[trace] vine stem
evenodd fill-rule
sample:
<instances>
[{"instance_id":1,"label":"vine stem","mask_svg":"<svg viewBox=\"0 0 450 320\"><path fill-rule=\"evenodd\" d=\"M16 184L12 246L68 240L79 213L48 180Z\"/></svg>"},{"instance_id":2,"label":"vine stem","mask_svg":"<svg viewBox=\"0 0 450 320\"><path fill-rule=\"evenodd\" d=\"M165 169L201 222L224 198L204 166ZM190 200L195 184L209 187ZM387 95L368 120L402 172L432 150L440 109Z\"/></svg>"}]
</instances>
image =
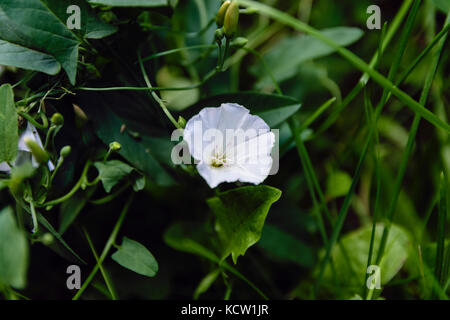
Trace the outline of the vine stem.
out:
<instances>
[{"instance_id":1,"label":"vine stem","mask_svg":"<svg viewBox=\"0 0 450 320\"><path fill-rule=\"evenodd\" d=\"M119 231L122 225L126 215L132 202L134 198L134 193L132 193L124 206L109 238L103 250L101 255L97 261L96 265L91 272L88 277L85 281L82 286L75 295L72 300L78 300L82 294L87 288L99 269L100 269L102 264L116 240Z\"/></svg>"},{"instance_id":2,"label":"vine stem","mask_svg":"<svg viewBox=\"0 0 450 320\"><path fill-rule=\"evenodd\" d=\"M156 101L160 106L168 118L177 129L182 129L181 125L177 122L165 105L161 98L157 95L155 91L151 91L151 94ZM143 76L147 86L150 89L152 89L152 86L144 67L141 56L139 50L138 52L138 57L139 63L142 73Z\"/></svg>"},{"instance_id":3,"label":"vine stem","mask_svg":"<svg viewBox=\"0 0 450 320\"><path fill-rule=\"evenodd\" d=\"M402 102L412 110L431 123L435 126L445 130L448 133L450 133L450 125L443 121L430 111L403 91L401 90L388 79L368 65L363 60L347 49L342 47L333 40L316 29L285 13L264 4L249 0L240 0L240 5L257 9L260 13L265 14L274 19L299 31L304 32L313 36L320 40L334 49L343 57L351 63L357 68L366 73L377 83L397 97Z\"/></svg>"}]
</instances>

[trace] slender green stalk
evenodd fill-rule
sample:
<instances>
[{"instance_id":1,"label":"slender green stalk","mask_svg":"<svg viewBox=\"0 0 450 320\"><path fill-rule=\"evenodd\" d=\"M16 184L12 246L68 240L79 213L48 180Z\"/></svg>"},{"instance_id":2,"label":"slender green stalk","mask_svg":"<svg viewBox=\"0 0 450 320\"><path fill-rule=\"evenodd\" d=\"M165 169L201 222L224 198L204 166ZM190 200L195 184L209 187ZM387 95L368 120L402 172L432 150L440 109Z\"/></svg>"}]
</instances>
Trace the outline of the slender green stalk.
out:
<instances>
[{"instance_id":1,"label":"slender green stalk","mask_svg":"<svg viewBox=\"0 0 450 320\"><path fill-rule=\"evenodd\" d=\"M162 100L156 93L157 92L153 91L151 93L156 102L159 104L165 114L175 127L179 129L183 129L180 125L172 115ZM142 73L143 76L148 88L152 90L152 86L144 67L140 54L140 52L138 52L138 57L139 63Z\"/></svg>"},{"instance_id":2,"label":"slender green stalk","mask_svg":"<svg viewBox=\"0 0 450 320\"><path fill-rule=\"evenodd\" d=\"M389 91L414 112L435 126L440 128L450 133L450 125L443 121L438 117L412 98L407 94L401 90L389 80L368 65L360 58L347 49L340 46L335 41L314 28L285 13L261 3L249 0L241 0L240 4L244 6L254 8L280 22L292 27L297 30L310 34L336 50L339 54L355 66L355 67L368 74L371 78L385 89Z\"/></svg>"},{"instance_id":3,"label":"slender green stalk","mask_svg":"<svg viewBox=\"0 0 450 320\"><path fill-rule=\"evenodd\" d=\"M445 227L447 219L448 193L447 181L447 177L441 172L440 190L439 211L438 221L437 244L435 266L435 276L441 287L444 287L446 279L444 271L445 249ZM438 296L434 290L433 297Z\"/></svg>"},{"instance_id":4,"label":"slender green stalk","mask_svg":"<svg viewBox=\"0 0 450 320\"><path fill-rule=\"evenodd\" d=\"M108 276L101 263L99 263L99 258L91 239L86 229L83 226L83 232L87 240L93 254L99 267L103 277L105 281L105 283L111 296L112 300L117 300L118 298L117 294L115 292Z\"/></svg>"},{"instance_id":5,"label":"slender green stalk","mask_svg":"<svg viewBox=\"0 0 450 320\"><path fill-rule=\"evenodd\" d=\"M157 53L147 57L143 58L142 57L142 62L146 62L146 61L165 56L173 54L187 50L206 49L217 48L218 46L217 44L214 44L210 45L197 45L180 48L173 49Z\"/></svg>"},{"instance_id":6,"label":"slender green stalk","mask_svg":"<svg viewBox=\"0 0 450 320\"><path fill-rule=\"evenodd\" d=\"M377 258L377 263L380 262L383 255L389 232L395 213L395 211L403 180L409 160L413 150L414 143L419 126L421 118L419 114L416 114L413 121L410 131L406 148L402 156L400 167L394 185L394 189L391 201L386 214L387 222L386 228L384 229ZM440 41L439 46L430 67L420 99L420 104L425 105L433 82L440 59L441 54L446 41L446 35ZM447 14L446 24L450 22L450 14Z\"/></svg>"},{"instance_id":7,"label":"slender green stalk","mask_svg":"<svg viewBox=\"0 0 450 320\"><path fill-rule=\"evenodd\" d=\"M73 300L78 300L82 294L87 288L99 269L104 260L108 254L116 239L119 231L122 225L129 208L134 198L133 192L125 204L116 223L110 236L108 239L103 251L95 266L85 281L82 286L77 292L73 298Z\"/></svg>"}]
</instances>

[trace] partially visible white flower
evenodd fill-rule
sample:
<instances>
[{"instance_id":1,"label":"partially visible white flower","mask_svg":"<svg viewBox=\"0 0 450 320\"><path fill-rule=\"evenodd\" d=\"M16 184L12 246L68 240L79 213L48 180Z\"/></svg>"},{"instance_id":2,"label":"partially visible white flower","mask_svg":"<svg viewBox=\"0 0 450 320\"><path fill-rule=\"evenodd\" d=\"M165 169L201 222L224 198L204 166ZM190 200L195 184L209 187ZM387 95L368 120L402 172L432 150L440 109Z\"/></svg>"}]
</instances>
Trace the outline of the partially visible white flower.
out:
<instances>
[{"instance_id":1,"label":"partially visible white flower","mask_svg":"<svg viewBox=\"0 0 450 320\"><path fill-rule=\"evenodd\" d=\"M259 184L265 180L270 172L273 160L270 154L275 142L275 135L270 131L270 127L260 117L250 114L249 110L240 105L232 103L226 103L217 108L205 108L187 122L183 138L187 142L190 154L196 160L198 172L206 181L210 187L214 188L222 182L233 182L238 181Z\"/></svg>"},{"instance_id":2,"label":"partially visible white flower","mask_svg":"<svg viewBox=\"0 0 450 320\"><path fill-rule=\"evenodd\" d=\"M18 153L14 163L14 165L19 165L27 161L31 161L33 167L37 168L40 165L32 155L30 150L27 146L25 142L27 138L31 139L37 142L40 147L43 148L43 145L41 140L34 125L28 122L26 130L20 135L18 145ZM10 166L5 162L0 163L0 171L9 173L11 170ZM54 165L50 160L48 163L48 167L51 171L54 170Z\"/></svg>"}]
</instances>

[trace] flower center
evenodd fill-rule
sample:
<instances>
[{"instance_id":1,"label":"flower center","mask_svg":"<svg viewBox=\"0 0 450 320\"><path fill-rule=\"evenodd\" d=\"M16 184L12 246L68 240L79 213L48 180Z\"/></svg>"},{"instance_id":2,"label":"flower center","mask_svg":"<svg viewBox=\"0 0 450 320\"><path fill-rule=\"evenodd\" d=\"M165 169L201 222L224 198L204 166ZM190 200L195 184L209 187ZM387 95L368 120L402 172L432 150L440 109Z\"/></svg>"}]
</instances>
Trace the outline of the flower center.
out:
<instances>
[{"instance_id":1,"label":"flower center","mask_svg":"<svg viewBox=\"0 0 450 320\"><path fill-rule=\"evenodd\" d=\"M226 165L227 160L225 154L220 154L214 153L211 159L211 163L209 164L213 167L218 168L224 167L222 166Z\"/></svg>"}]
</instances>

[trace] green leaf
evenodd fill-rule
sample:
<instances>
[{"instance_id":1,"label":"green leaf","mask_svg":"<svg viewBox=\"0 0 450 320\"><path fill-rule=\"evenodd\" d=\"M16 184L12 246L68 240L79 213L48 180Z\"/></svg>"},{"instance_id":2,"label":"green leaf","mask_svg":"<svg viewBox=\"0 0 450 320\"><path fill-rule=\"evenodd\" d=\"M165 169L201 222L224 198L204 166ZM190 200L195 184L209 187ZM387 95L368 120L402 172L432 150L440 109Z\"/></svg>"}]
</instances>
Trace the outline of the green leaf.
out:
<instances>
[{"instance_id":1,"label":"green leaf","mask_svg":"<svg viewBox=\"0 0 450 320\"><path fill-rule=\"evenodd\" d=\"M163 186L169 186L175 183L173 179L161 165L159 162L163 162L168 165L172 164L171 159L171 151L174 144L170 141L170 137L164 138L156 138L143 135L138 139L133 138L127 131L121 133L121 127L125 124L123 120L105 106L106 101L103 101L100 95L90 95L86 97L86 104L95 100L95 105L86 109L89 118L94 120L94 129L98 137L108 146L112 141L116 141L120 143L122 147L119 154L129 161L133 166L149 176L157 184ZM145 122L145 126L148 128L149 124ZM92 97L92 99L87 99L87 97Z\"/></svg>"},{"instance_id":2,"label":"green leaf","mask_svg":"<svg viewBox=\"0 0 450 320\"><path fill-rule=\"evenodd\" d=\"M216 269L206 275L201 281L197 287L194 293L194 300L197 300L201 294L205 293L212 285L216 280L220 273L220 269Z\"/></svg>"},{"instance_id":3,"label":"green leaf","mask_svg":"<svg viewBox=\"0 0 450 320\"><path fill-rule=\"evenodd\" d=\"M12 209L8 207L0 211L0 283L20 289L24 288L26 284L26 277L28 266L28 258L29 252L28 243L25 235L17 226L14 219L14 214Z\"/></svg>"},{"instance_id":4,"label":"green leaf","mask_svg":"<svg viewBox=\"0 0 450 320\"><path fill-rule=\"evenodd\" d=\"M133 171L132 167L118 160L110 160L112 161L101 162L97 162L93 165L98 169L100 178L102 182L104 188L107 193L109 193L113 187L121 181L124 177L128 175Z\"/></svg>"},{"instance_id":5,"label":"green leaf","mask_svg":"<svg viewBox=\"0 0 450 320\"><path fill-rule=\"evenodd\" d=\"M212 237L207 237L207 233L204 232L205 227L203 224L182 222L177 222L172 225L169 228L164 234L164 240L166 244L176 250L193 254L206 258L212 261L219 262L219 258L212 248L210 248Z\"/></svg>"},{"instance_id":6,"label":"green leaf","mask_svg":"<svg viewBox=\"0 0 450 320\"><path fill-rule=\"evenodd\" d=\"M88 0L89 3L93 4L97 4L109 6L124 7L152 7L167 6L169 1L165 0Z\"/></svg>"},{"instance_id":7,"label":"green leaf","mask_svg":"<svg viewBox=\"0 0 450 320\"><path fill-rule=\"evenodd\" d=\"M50 75L54 75L60 72L61 66L59 62L51 55L31 49L2 40L0 40L0 65L14 66L19 68L32 70L49 74Z\"/></svg>"},{"instance_id":8,"label":"green leaf","mask_svg":"<svg viewBox=\"0 0 450 320\"><path fill-rule=\"evenodd\" d=\"M328 264L324 274L324 284L327 283L333 287L337 280L342 286L351 291L357 290L365 284L365 280L369 249L372 230L372 226L368 225L342 237L339 245L335 245L332 251L332 259L334 266L333 271ZM381 285L387 284L402 268L408 257L412 243L409 233L402 228L396 225L391 225L389 236L384 254L379 264L381 276ZM374 246L373 257L377 256L378 250L384 227L382 224L378 224L376 230ZM341 249L345 247L345 252Z\"/></svg>"},{"instance_id":9,"label":"green leaf","mask_svg":"<svg viewBox=\"0 0 450 320\"><path fill-rule=\"evenodd\" d=\"M0 87L0 163L5 161L12 162L16 158L18 147L18 117L16 112L12 87L8 84L5 84Z\"/></svg>"},{"instance_id":10,"label":"green leaf","mask_svg":"<svg viewBox=\"0 0 450 320\"><path fill-rule=\"evenodd\" d=\"M146 249L146 247L139 243L124 236L121 247L112 255L112 259L118 263L122 266L144 276L152 277L155 276L158 271L158 264L151 252Z\"/></svg>"},{"instance_id":11,"label":"green leaf","mask_svg":"<svg viewBox=\"0 0 450 320\"><path fill-rule=\"evenodd\" d=\"M183 115L185 119L189 119L205 107L218 107L223 103L237 103L249 109L251 114L258 115L272 128L277 128L287 119L300 109L301 105L297 100L286 96L266 94L247 92L242 93L224 94L203 99L189 108Z\"/></svg>"},{"instance_id":12,"label":"green leaf","mask_svg":"<svg viewBox=\"0 0 450 320\"><path fill-rule=\"evenodd\" d=\"M264 57L267 67L271 71L277 82L281 82L294 76L297 72L300 65L309 60L315 59L329 55L337 51L311 35L301 35L286 38L281 41L268 52ZM338 27L334 28L321 30L323 34L335 40L338 45L347 46L354 43L362 37L363 33L361 29L349 27ZM261 88L272 81L265 70L264 66L261 62L251 69L252 73L256 75L263 75L262 79L257 83L256 87Z\"/></svg>"},{"instance_id":13,"label":"green leaf","mask_svg":"<svg viewBox=\"0 0 450 320\"><path fill-rule=\"evenodd\" d=\"M263 229L261 240L259 241L258 246L265 250L273 256L283 261L291 261L303 267L312 267L314 261L314 257L311 248L301 241L297 239L292 235L284 231L273 225L266 224Z\"/></svg>"},{"instance_id":14,"label":"green leaf","mask_svg":"<svg viewBox=\"0 0 450 320\"><path fill-rule=\"evenodd\" d=\"M435 6L440 10L446 14L450 11L450 0L432 0Z\"/></svg>"},{"instance_id":15,"label":"green leaf","mask_svg":"<svg viewBox=\"0 0 450 320\"><path fill-rule=\"evenodd\" d=\"M347 195L350 188L352 182L352 178L346 172L340 171L336 171L329 175L327 180L326 195L329 199L333 199L339 197Z\"/></svg>"},{"instance_id":16,"label":"green leaf","mask_svg":"<svg viewBox=\"0 0 450 320\"><path fill-rule=\"evenodd\" d=\"M90 188L84 192L78 192L70 198L62 203L60 207L60 220L58 232L62 235L70 226L75 220L78 216L84 207L91 196L92 196L96 189L95 187Z\"/></svg>"},{"instance_id":17,"label":"green leaf","mask_svg":"<svg viewBox=\"0 0 450 320\"><path fill-rule=\"evenodd\" d=\"M271 206L275 202L281 197L281 191L275 188L263 185L257 186L247 186L220 193L215 197L208 199L207 203L215 215L216 219L215 228L224 247L222 260L231 254L234 264L240 255L244 255L247 249L259 241L266 217Z\"/></svg>"},{"instance_id":18,"label":"green leaf","mask_svg":"<svg viewBox=\"0 0 450 320\"><path fill-rule=\"evenodd\" d=\"M66 24L68 19L73 13L67 13L67 8L72 5L77 5L80 9L80 15L81 29L75 29L71 30L78 38L93 39L99 39L110 35L116 32L117 28L106 23L100 20L85 0L40 0L59 20Z\"/></svg>"},{"instance_id":19,"label":"green leaf","mask_svg":"<svg viewBox=\"0 0 450 320\"><path fill-rule=\"evenodd\" d=\"M100 38L113 33L116 29L102 22L94 15L85 1L79 0L3 0L0 6L0 64L9 65L42 72L53 75L59 72L61 67L65 70L71 83L75 84L78 54L78 48L83 38ZM81 30L68 30L66 23L70 15L65 12L70 5L78 5L81 10Z\"/></svg>"}]
</instances>

